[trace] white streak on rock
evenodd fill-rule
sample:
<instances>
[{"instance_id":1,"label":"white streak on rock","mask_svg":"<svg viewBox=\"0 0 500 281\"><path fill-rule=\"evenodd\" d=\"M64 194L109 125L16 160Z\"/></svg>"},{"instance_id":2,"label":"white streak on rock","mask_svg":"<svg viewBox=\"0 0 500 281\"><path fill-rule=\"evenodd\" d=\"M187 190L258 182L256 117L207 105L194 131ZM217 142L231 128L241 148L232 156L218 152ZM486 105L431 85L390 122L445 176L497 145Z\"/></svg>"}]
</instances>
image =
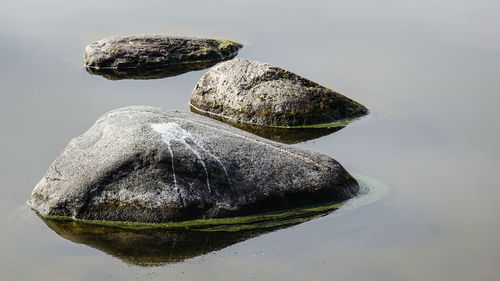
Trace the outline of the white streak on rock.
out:
<instances>
[{"instance_id":1,"label":"white streak on rock","mask_svg":"<svg viewBox=\"0 0 500 281\"><path fill-rule=\"evenodd\" d=\"M151 127L153 130L161 135L162 139L166 144L172 159L172 169L174 181L174 186L178 191L175 173L175 169L173 156L173 152L171 148L171 144L174 140L182 144L187 148L194 153L197 158L202 166L205 172L206 176L207 187L210 193L211 191L208 171L206 165L199 152L190 145L187 141L191 141L195 145L201 150L216 160L223 170L228 180L230 186L231 186L231 182L226 168L220 159L211 153L201 146L189 132L185 130L177 124L169 121L169 123L151 124Z\"/></svg>"},{"instance_id":2,"label":"white streak on rock","mask_svg":"<svg viewBox=\"0 0 500 281\"><path fill-rule=\"evenodd\" d=\"M229 175L225 166L220 159L205 149L193 139L191 141L196 145L202 150L216 160L223 170L229 183L230 187L232 187L231 181Z\"/></svg>"},{"instance_id":3,"label":"white streak on rock","mask_svg":"<svg viewBox=\"0 0 500 281\"><path fill-rule=\"evenodd\" d=\"M166 144L171 157L172 170L174 185L175 190L179 193L179 192L176 179L175 170L174 157L173 152L171 148L171 143L172 139L176 136L169 128L169 126L162 126L167 124L151 124L152 129L157 132L161 135L162 139Z\"/></svg>"},{"instance_id":4,"label":"white streak on rock","mask_svg":"<svg viewBox=\"0 0 500 281\"><path fill-rule=\"evenodd\" d=\"M184 139L180 140L183 144L195 154L199 161L205 171L206 175L207 187L209 191L210 193L211 191L211 190L209 182L209 177L205 162L202 159L200 154L189 145L186 141L187 138L182 138Z\"/></svg>"},{"instance_id":5,"label":"white streak on rock","mask_svg":"<svg viewBox=\"0 0 500 281\"><path fill-rule=\"evenodd\" d=\"M177 190L177 184L175 172L175 168L173 152L171 148L170 143L167 143L167 147L171 156L172 172L173 174L174 186Z\"/></svg>"}]
</instances>

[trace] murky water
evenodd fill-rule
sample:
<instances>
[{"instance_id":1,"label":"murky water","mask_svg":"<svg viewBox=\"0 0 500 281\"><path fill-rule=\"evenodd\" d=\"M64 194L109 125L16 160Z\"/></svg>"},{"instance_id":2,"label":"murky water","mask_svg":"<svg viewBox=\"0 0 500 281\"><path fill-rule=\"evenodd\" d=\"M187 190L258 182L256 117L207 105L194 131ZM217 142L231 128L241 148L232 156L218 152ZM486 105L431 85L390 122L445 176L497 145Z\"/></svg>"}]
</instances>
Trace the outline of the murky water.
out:
<instances>
[{"instance_id":1,"label":"murky water","mask_svg":"<svg viewBox=\"0 0 500 281\"><path fill-rule=\"evenodd\" d=\"M419 280L498 280L500 276L500 238L498 173L500 133L498 129L500 96L500 32L499 3L494 1L314 1L298 2L250 1L149 2L115 1L7 1L0 2L0 106L0 174L2 195L0 201L0 280L7 280ZM370 108L373 114L334 133L294 145L329 154L359 178L375 179L387 188L387 192L367 193L362 201L322 217L284 229L242 237L214 237L206 234L179 236L182 251L158 266L143 266L120 259L114 244L69 240L53 231L25 205L34 186L70 139L87 130L102 113L123 106L141 104L188 111L190 92L205 70L188 72L178 76L152 80L110 80L87 72L83 66L83 51L87 44L102 37L131 33L157 33L230 39L245 44L238 56L276 64L349 96ZM110 237L111 241L127 243L127 235L121 240Z\"/></svg>"}]
</instances>

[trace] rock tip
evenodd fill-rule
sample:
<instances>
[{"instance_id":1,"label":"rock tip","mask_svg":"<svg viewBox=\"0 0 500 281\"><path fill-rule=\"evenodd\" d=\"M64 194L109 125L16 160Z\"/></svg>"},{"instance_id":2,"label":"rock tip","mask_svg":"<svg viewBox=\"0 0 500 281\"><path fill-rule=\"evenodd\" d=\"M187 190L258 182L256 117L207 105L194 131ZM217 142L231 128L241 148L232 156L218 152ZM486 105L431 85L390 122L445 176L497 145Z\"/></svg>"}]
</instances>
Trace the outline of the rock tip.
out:
<instances>
[{"instance_id":1,"label":"rock tip","mask_svg":"<svg viewBox=\"0 0 500 281\"><path fill-rule=\"evenodd\" d=\"M238 50L244 47L244 45L240 43L233 41L225 39L215 39L219 44L219 49L231 48L230 47L237 49L235 50Z\"/></svg>"}]
</instances>

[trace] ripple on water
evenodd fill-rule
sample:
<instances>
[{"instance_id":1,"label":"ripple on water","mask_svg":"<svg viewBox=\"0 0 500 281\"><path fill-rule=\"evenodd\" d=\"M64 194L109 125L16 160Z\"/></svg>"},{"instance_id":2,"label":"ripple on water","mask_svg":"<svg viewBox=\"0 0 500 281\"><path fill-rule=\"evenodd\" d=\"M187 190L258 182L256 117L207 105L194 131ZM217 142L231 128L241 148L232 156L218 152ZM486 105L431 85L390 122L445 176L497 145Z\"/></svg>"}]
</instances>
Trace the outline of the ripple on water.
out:
<instances>
[{"instance_id":1,"label":"ripple on water","mask_svg":"<svg viewBox=\"0 0 500 281\"><path fill-rule=\"evenodd\" d=\"M378 200L385 195L388 191L388 187L381 182L373 178L366 176L350 172L350 173L358 182L360 190L358 195L346 201L336 212L357 208L365 205L370 204Z\"/></svg>"}]
</instances>

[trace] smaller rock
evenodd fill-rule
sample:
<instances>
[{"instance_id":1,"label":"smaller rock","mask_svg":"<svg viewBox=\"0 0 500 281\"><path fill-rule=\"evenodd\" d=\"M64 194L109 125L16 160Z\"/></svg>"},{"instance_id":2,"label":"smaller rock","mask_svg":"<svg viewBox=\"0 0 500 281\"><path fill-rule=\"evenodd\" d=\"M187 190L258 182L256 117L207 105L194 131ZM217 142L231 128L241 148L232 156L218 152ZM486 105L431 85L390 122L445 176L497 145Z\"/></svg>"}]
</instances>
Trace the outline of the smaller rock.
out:
<instances>
[{"instance_id":1,"label":"smaller rock","mask_svg":"<svg viewBox=\"0 0 500 281\"><path fill-rule=\"evenodd\" d=\"M123 36L106 38L90 44L86 47L85 56L85 67L98 69L133 68L144 68L206 62L216 62L232 58L237 55L238 51L243 45L228 40L206 39L167 36L159 35L140 35L136 36Z\"/></svg>"},{"instance_id":2,"label":"smaller rock","mask_svg":"<svg viewBox=\"0 0 500 281\"><path fill-rule=\"evenodd\" d=\"M237 122L268 126L297 127L331 123L354 118L368 114L368 109L362 105L338 93L293 73L269 64L245 59L235 59L220 64L214 67L203 76L196 86L192 94L190 103L192 111L214 118L215 116Z\"/></svg>"}]
</instances>

